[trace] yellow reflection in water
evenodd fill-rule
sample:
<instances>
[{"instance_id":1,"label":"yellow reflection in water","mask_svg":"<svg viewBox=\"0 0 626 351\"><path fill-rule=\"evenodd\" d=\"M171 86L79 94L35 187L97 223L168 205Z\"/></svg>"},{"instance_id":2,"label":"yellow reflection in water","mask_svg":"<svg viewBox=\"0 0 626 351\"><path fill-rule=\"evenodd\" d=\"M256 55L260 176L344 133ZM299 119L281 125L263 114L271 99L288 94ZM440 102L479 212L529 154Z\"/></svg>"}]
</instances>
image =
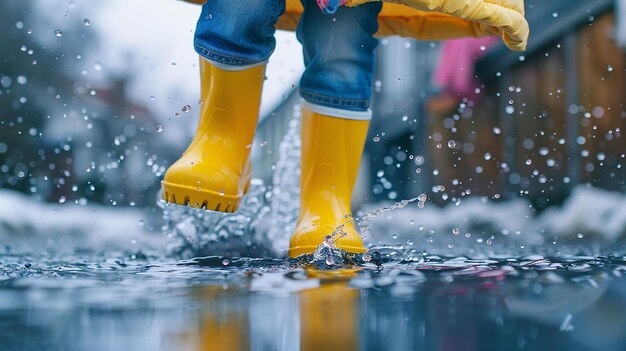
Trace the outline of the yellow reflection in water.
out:
<instances>
[{"instance_id":1,"label":"yellow reflection in water","mask_svg":"<svg viewBox=\"0 0 626 351\"><path fill-rule=\"evenodd\" d=\"M357 327L358 329L356 305L359 294L357 290L348 287L348 281L354 274L356 270L324 271L308 270L307 274L311 277L319 278L321 283L319 287L302 291L300 293L301 351L326 350L343 350L350 351L358 349Z\"/></svg>"},{"instance_id":2,"label":"yellow reflection in water","mask_svg":"<svg viewBox=\"0 0 626 351\"><path fill-rule=\"evenodd\" d=\"M300 351L357 351L359 346L357 310L359 291L348 286L349 280L357 270L341 270L331 271L307 270L307 278L319 280L319 286L303 290L298 293L299 312L294 308L292 313L299 313ZM176 335L177 350L225 351L247 351L255 349L251 335L255 326L251 323L272 323L272 316L260 321L252 321L250 317L251 306L247 297L238 295L235 291L221 287L205 287L196 291L195 296L204 302L206 306L195 331L187 331ZM283 325L278 328L288 328L291 326Z\"/></svg>"}]
</instances>

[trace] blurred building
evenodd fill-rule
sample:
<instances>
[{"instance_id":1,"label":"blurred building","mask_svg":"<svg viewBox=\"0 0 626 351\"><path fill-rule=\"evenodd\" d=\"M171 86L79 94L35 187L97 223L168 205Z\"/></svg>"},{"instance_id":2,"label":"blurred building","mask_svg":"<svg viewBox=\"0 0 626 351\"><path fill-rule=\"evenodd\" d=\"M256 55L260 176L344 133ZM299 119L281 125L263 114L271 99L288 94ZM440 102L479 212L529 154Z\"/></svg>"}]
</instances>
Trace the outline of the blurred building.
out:
<instances>
[{"instance_id":1,"label":"blurred building","mask_svg":"<svg viewBox=\"0 0 626 351\"><path fill-rule=\"evenodd\" d=\"M613 0L569 1L528 1L528 15L533 34L527 51L521 55L496 47L479 66L479 72L485 82L488 93L498 103L480 115L491 115L503 132L494 142L502 162L507 164L508 172L501 172L499 182L504 192L509 195L518 193L530 199L540 207L545 207L566 197L572 187L582 182L610 190L624 191L626 174L623 167L626 142L623 136L626 118L626 53L618 47L619 28L626 18L620 17L616 7L619 2Z\"/></svg>"}]
</instances>

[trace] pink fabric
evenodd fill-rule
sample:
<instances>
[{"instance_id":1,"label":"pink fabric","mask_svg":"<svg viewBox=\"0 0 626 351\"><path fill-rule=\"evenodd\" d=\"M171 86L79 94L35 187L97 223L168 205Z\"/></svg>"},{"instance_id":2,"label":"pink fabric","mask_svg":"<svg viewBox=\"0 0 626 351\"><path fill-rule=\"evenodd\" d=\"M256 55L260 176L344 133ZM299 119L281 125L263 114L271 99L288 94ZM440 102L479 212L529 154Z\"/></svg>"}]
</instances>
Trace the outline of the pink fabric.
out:
<instances>
[{"instance_id":1,"label":"pink fabric","mask_svg":"<svg viewBox=\"0 0 626 351\"><path fill-rule=\"evenodd\" d=\"M329 1L329 0L316 0L317 3L321 10L323 10L328 7ZM346 2L348 0L340 0L340 2L339 6L343 6Z\"/></svg>"},{"instance_id":2,"label":"pink fabric","mask_svg":"<svg viewBox=\"0 0 626 351\"><path fill-rule=\"evenodd\" d=\"M435 85L448 93L462 98L467 97L477 97L476 89L480 87L480 83L476 77L475 72L475 62L487 53L489 48L498 42L498 38L494 37L488 37L479 39L471 38L458 39L445 41L442 47L440 57L439 63L434 73L433 81Z\"/></svg>"}]
</instances>

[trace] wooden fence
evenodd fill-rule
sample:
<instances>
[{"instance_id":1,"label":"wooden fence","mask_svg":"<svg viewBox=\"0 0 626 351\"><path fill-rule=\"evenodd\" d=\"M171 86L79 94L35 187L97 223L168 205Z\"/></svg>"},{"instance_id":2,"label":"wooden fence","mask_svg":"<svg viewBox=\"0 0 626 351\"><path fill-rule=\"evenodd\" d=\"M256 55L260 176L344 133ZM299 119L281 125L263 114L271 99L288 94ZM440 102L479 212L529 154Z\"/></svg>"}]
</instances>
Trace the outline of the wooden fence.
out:
<instances>
[{"instance_id":1,"label":"wooden fence","mask_svg":"<svg viewBox=\"0 0 626 351\"><path fill-rule=\"evenodd\" d=\"M597 15L586 13L583 22L573 23L549 35L535 34L542 42L535 44L528 53L521 55L496 50L482 62L479 71L485 86L487 96L482 101L454 116L453 131L444 119L428 116L426 124L426 151L430 165L427 169L429 186L443 185L448 199L470 194L504 198L519 194L529 199L540 208L562 201L576 184L587 183L607 189L625 191L626 139L623 134L626 126L626 57L623 50L617 47L614 35L616 18L610 6L597 9ZM457 145L452 149L446 145L450 139ZM539 30L551 31L549 26Z\"/></svg>"}]
</instances>

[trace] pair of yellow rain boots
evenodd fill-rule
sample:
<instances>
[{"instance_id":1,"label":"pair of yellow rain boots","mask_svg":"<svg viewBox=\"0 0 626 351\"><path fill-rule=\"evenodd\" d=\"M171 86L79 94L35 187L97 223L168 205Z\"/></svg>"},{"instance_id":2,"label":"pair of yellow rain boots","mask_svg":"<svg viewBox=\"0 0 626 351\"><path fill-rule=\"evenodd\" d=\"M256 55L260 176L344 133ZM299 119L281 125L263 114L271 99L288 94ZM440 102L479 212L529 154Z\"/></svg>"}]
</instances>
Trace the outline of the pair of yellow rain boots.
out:
<instances>
[{"instance_id":1,"label":"pair of yellow rain boots","mask_svg":"<svg viewBox=\"0 0 626 351\"><path fill-rule=\"evenodd\" d=\"M164 200L172 203L221 212L233 212L237 210L240 201L248 189L251 177L250 153L258 118L265 65L238 71L226 71L201 58L201 83L202 105L199 124L194 138L182 157L166 171L162 184ZM326 237L343 225L342 232L334 237L334 245L348 252L362 253L366 250L351 218L351 199L369 124L368 120L352 120L323 115L303 108L302 115L302 145L301 200L300 213L295 232L290 241L289 256L293 257L313 253Z\"/></svg>"}]
</instances>

